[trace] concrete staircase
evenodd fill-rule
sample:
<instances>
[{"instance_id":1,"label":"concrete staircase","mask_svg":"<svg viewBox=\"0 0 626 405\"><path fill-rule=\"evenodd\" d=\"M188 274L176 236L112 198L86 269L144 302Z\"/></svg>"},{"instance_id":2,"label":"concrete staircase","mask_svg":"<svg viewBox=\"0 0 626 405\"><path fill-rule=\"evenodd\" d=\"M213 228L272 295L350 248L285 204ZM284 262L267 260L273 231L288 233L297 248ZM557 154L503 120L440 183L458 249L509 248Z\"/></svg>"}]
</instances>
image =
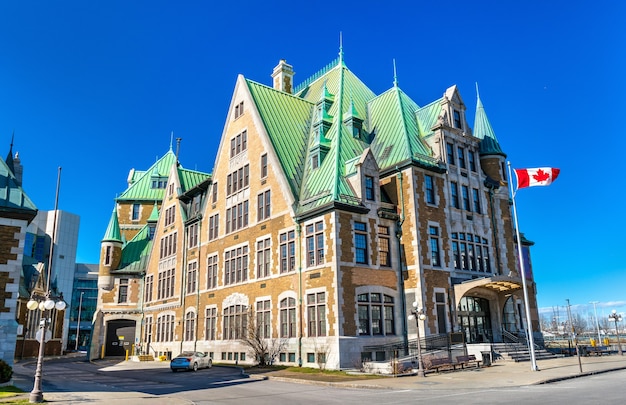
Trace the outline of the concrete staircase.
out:
<instances>
[{"instance_id":1,"label":"concrete staircase","mask_svg":"<svg viewBox=\"0 0 626 405\"><path fill-rule=\"evenodd\" d=\"M155 361L154 357L151 355L140 355L136 357L139 359L138 360L142 362L145 361Z\"/></svg>"},{"instance_id":2,"label":"concrete staircase","mask_svg":"<svg viewBox=\"0 0 626 405\"><path fill-rule=\"evenodd\" d=\"M530 361L530 353L527 345L520 343L492 343L492 351L494 355L494 360L501 360L519 362L526 361ZM542 348L535 348L535 358L536 360L557 358L562 356L557 355Z\"/></svg>"}]
</instances>

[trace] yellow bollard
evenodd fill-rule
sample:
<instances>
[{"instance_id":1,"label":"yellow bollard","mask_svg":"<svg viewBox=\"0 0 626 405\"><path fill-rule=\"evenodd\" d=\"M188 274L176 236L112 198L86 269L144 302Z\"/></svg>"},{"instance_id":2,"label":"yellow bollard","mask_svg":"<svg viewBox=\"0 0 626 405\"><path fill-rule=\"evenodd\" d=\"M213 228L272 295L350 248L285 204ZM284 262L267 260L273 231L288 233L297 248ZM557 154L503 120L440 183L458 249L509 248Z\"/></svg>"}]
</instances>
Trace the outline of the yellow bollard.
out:
<instances>
[{"instance_id":1,"label":"yellow bollard","mask_svg":"<svg viewBox=\"0 0 626 405\"><path fill-rule=\"evenodd\" d=\"M101 357L99 358L104 359L105 355L105 345L101 345Z\"/></svg>"},{"instance_id":2,"label":"yellow bollard","mask_svg":"<svg viewBox=\"0 0 626 405\"><path fill-rule=\"evenodd\" d=\"M128 361L129 354L129 350L126 350L125 353L125 361Z\"/></svg>"},{"instance_id":3,"label":"yellow bollard","mask_svg":"<svg viewBox=\"0 0 626 405\"><path fill-rule=\"evenodd\" d=\"M592 347L596 347L597 344L596 343L595 339L591 338L590 341L590 343Z\"/></svg>"}]
</instances>

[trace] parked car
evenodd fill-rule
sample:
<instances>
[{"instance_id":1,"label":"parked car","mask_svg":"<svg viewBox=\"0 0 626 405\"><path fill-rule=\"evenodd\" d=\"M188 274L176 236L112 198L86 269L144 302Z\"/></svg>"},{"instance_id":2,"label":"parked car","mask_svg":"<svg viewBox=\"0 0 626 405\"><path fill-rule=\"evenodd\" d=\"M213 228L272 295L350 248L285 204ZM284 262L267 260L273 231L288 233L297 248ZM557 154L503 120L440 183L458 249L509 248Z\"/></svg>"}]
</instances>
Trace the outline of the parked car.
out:
<instances>
[{"instance_id":1,"label":"parked car","mask_svg":"<svg viewBox=\"0 0 626 405\"><path fill-rule=\"evenodd\" d=\"M170 367L173 372L177 372L179 370L191 370L196 371L200 368L212 368L212 359L208 356L201 352L197 352L187 351L181 353L170 362Z\"/></svg>"}]
</instances>

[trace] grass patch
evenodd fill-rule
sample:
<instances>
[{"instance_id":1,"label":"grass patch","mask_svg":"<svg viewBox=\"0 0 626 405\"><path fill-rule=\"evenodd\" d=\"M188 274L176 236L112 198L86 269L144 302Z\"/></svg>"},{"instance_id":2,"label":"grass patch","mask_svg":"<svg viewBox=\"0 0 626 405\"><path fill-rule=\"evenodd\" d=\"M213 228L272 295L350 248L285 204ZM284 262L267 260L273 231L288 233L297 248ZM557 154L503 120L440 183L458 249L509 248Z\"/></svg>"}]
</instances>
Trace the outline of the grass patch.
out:
<instances>
[{"instance_id":1,"label":"grass patch","mask_svg":"<svg viewBox=\"0 0 626 405\"><path fill-rule=\"evenodd\" d=\"M10 385L6 386L4 386L0 387L0 398L4 398L14 396L18 394L24 393L24 391L14 386Z\"/></svg>"}]
</instances>

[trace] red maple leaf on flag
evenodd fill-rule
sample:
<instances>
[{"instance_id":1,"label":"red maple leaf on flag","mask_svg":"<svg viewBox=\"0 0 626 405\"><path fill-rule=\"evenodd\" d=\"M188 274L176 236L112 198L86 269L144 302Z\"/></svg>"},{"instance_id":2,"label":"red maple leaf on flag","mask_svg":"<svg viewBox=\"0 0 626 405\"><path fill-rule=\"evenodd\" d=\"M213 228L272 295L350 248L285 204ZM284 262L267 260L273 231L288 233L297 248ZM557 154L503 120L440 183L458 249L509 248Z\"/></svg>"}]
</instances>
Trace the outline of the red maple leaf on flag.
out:
<instances>
[{"instance_id":1,"label":"red maple leaf on flag","mask_svg":"<svg viewBox=\"0 0 626 405\"><path fill-rule=\"evenodd\" d=\"M545 172L541 169L540 169L532 176L536 181L541 182L548 180L550 178L550 174Z\"/></svg>"}]
</instances>

